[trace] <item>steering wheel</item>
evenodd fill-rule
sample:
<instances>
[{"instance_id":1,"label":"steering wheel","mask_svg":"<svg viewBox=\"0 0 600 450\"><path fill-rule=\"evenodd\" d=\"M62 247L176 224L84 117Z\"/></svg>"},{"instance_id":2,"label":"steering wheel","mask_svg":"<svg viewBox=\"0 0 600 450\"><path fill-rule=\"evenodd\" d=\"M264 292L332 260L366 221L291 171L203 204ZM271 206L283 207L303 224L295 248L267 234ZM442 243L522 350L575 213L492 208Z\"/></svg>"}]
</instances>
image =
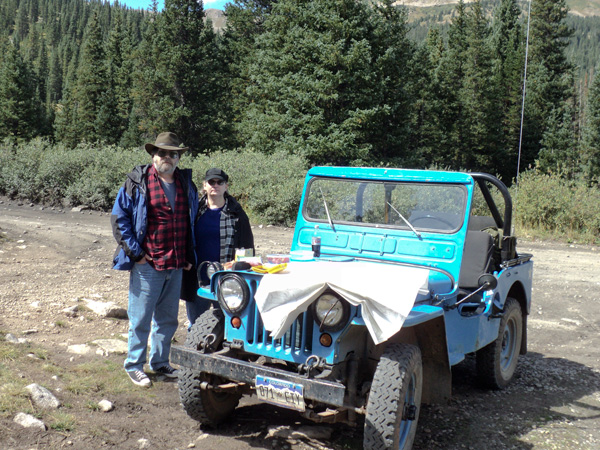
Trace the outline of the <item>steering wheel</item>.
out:
<instances>
[{"instance_id":1,"label":"steering wheel","mask_svg":"<svg viewBox=\"0 0 600 450\"><path fill-rule=\"evenodd\" d=\"M448 226L449 228L447 229L453 229L457 226L454 224L447 220L436 216L430 215L424 215L410 220L410 222L414 225L416 225L416 222L426 219L432 219L444 224Z\"/></svg>"}]
</instances>

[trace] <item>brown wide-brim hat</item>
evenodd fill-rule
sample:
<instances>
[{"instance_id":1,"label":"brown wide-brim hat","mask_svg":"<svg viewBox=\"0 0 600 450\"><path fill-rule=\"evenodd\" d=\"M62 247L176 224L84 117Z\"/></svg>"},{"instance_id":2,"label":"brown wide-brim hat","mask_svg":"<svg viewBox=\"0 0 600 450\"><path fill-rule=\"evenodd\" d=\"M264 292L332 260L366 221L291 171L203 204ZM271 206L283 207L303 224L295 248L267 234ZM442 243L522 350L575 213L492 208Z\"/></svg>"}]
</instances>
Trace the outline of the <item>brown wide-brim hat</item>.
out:
<instances>
[{"instance_id":1,"label":"brown wide-brim hat","mask_svg":"<svg viewBox=\"0 0 600 450\"><path fill-rule=\"evenodd\" d=\"M171 132L163 132L158 135L154 144L150 143L145 144L145 148L147 152L152 156L157 149L162 149L172 151L177 151L183 154L190 147L184 147L177 136L177 135Z\"/></svg>"}]
</instances>

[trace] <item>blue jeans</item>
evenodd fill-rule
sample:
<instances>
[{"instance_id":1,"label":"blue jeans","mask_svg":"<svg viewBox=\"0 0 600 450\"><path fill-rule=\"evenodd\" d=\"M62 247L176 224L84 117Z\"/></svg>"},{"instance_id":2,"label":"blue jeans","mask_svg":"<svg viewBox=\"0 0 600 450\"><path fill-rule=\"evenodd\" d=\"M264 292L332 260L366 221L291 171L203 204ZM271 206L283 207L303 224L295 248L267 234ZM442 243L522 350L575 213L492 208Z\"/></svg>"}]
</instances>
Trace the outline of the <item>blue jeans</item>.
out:
<instances>
[{"instance_id":1,"label":"blue jeans","mask_svg":"<svg viewBox=\"0 0 600 450\"><path fill-rule=\"evenodd\" d=\"M186 307L187 315L189 323L188 331L195 322L198 317L203 313L210 308L211 304L210 300L196 296L193 301L186 301Z\"/></svg>"},{"instance_id":2,"label":"blue jeans","mask_svg":"<svg viewBox=\"0 0 600 450\"><path fill-rule=\"evenodd\" d=\"M148 341L150 337L150 368L154 370L169 363L169 358L172 338L176 331L178 324L178 313L182 276L182 269L158 271L148 263L142 264L136 263L130 273L128 311L129 322L128 345L128 353L124 366L126 371L141 370L146 362Z\"/></svg>"}]
</instances>

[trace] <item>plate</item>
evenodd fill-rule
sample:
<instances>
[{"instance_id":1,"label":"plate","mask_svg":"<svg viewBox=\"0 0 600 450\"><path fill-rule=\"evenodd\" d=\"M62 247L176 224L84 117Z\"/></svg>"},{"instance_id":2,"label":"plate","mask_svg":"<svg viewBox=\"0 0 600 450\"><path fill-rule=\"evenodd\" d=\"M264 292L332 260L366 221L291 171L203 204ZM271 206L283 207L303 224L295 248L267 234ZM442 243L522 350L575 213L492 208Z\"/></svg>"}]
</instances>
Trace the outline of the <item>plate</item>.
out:
<instances>
[{"instance_id":1,"label":"plate","mask_svg":"<svg viewBox=\"0 0 600 450\"><path fill-rule=\"evenodd\" d=\"M303 396L303 385L290 382L274 378L257 375L255 381L256 391L258 399L262 401L287 408L299 411L305 411L305 404Z\"/></svg>"}]
</instances>

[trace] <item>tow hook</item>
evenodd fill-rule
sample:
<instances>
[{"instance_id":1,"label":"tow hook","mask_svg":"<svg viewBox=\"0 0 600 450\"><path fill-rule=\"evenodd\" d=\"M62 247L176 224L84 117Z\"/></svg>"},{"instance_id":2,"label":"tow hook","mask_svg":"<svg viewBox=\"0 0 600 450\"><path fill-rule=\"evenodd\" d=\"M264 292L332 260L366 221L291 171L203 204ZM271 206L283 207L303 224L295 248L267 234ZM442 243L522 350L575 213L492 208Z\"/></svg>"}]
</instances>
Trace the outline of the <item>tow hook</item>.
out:
<instances>
[{"instance_id":1,"label":"tow hook","mask_svg":"<svg viewBox=\"0 0 600 450\"><path fill-rule=\"evenodd\" d=\"M200 352L204 353L208 350L213 350L212 345L216 340L216 335L212 333L207 335L202 343L200 350Z\"/></svg>"},{"instance_id":2,"label":"tow hook","mask_svg":"<svg viewBox=\"0 0 600 450\"><path fill-rule=\"evenodd\" d=\"M315 355L310 355L306 360L305 364L300 364L298 368L298 370L300 374L305 371L309 379L311 375L311 371L318 367L321 363L321 359L319 356Z\"/></svg>"}]
</instances>

